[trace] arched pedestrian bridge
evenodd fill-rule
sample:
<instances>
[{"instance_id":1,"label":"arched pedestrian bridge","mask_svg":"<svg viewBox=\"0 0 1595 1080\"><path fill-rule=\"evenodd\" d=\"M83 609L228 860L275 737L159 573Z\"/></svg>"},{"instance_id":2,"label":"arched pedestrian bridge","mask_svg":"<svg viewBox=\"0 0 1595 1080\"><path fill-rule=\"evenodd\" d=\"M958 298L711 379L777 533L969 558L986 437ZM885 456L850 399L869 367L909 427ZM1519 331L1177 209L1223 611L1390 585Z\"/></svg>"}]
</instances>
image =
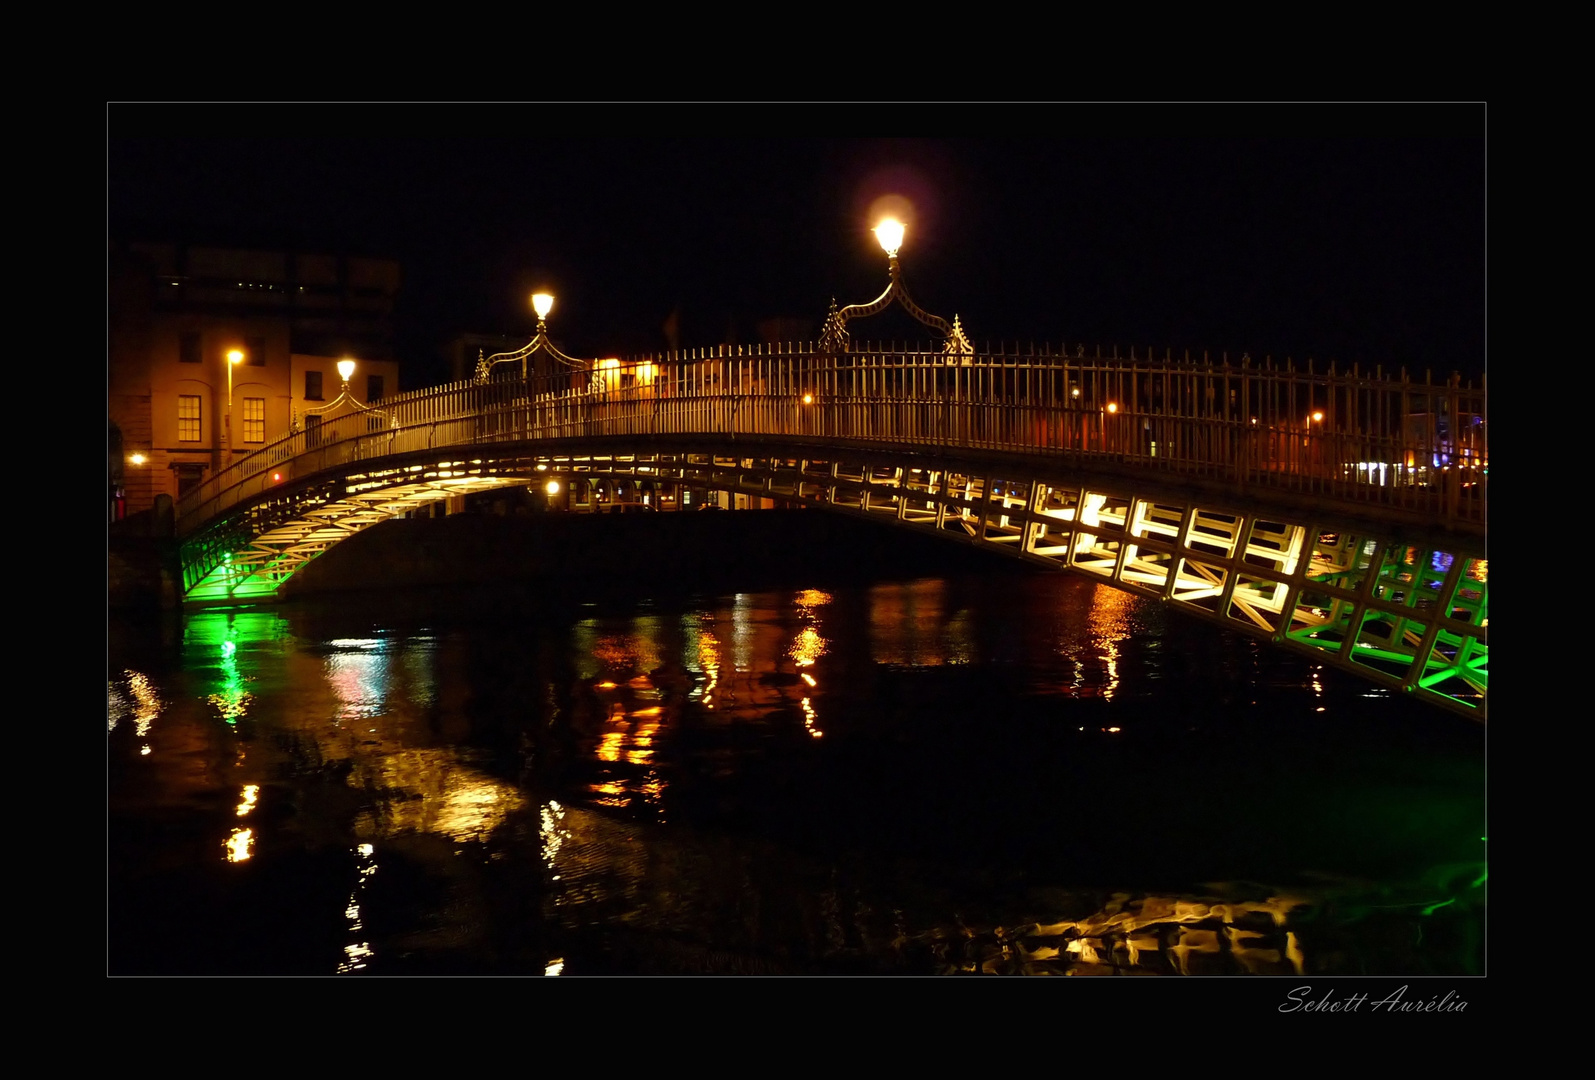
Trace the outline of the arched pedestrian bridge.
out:
<instances>
[{"instance_id":1,"label":"arched pedestrian bridge","mask_svg":"<svg viewBox=\"0 0 1595 1080\"><path fill-rule=\"evenodd\" d=\"M839 350L832 344L676 353L634 361L603 361L541 374L525 365L508 380L461 383L403 395L296 431L222 470L178 504L186 599L197 603L267 598L311 558L372 524L476 491L557 481L576 505L602 509L620 491L665 511L748 497L868 518L1082 574L1482 719L1487 701L1487 402L1483 389L1363 372L1041 350Z\"/></svg>"}]
</instances>

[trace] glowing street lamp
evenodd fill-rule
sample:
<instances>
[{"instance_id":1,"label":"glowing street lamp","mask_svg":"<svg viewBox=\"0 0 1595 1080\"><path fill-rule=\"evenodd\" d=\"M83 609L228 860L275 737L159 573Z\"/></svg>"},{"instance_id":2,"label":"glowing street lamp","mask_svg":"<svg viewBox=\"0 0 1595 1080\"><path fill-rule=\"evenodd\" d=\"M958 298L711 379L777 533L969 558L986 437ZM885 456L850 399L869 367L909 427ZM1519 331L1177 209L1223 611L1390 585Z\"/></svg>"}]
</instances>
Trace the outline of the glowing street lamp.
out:
<instances>
[{"instance_id":1,"label":"glowing street lamp","mask_svg":"<svg viewBox=\"0 0 1595 1080\"><path fill-rule=\"evenodd\" d=\"M362 403L354 396L349 385L357 366L357 360L346 357L336 363L335 368L342 382L340 392L331 402L316 408L306 408L302 414L296 410L292 418L291 430L298 431L301 419L307 424L314 423L319 425L323 419L337 416L341 410L351 410L367 414L376 419L386 417L391 427L397 427L397 417L381 410Z\"/></svg>"},{"instance_id":2,"label":"glowing street lamp","mask_svg":"<svg viewBox=\"0 0 1595 1080\"><path fill-rule=\"evenodd\" d=\"M856 304L837 310L834 299L821 336L821 348L828 352L845 352L850 348L846 328L849 319L872 315L886 308L895 299L918 321L943 334L948 363L968 362L973 348L956 314L951 323L920 308L912 299L902 280L898 255L906 234L906 227L899 219L887 217L881 220L872 231L881 247L888 257L889 283L885 291L874 300L866 304Z\"/></svg>"},{"instance_id":3,"label":"glowing street lamp","mask_svg":"<svg viewBox=\"0 0 1595 1080\"><path fill-rule=\"evenodd\" d=\"M479 385L487 382L492 368L500 362L520 361L522 382L526 381L529 375L528 360L541 349L547 351L556 360L567 368L581 370L589 366L582 361L569 357L553 346L547 335L546 320L552 309L555 299L554 295L546 292L539 292L531 295L530 302L538 318L537 330L532 341L522 348L513 352L502 353L487 357L480 353L473 381Z\"/></svg>"},{"instance_id":4,"label":"glowing street lamp","mask_svg":"<svg viewBox=\"0 0 1595 1080\"><path fill-rule=\"evenodd\" d=\"M905 226L899 221L893 218L885 218L872 231L876 237L881 247L890 258L895 259L901 246L905 233Z\"/></svg>"},{"instance_id":5,"label":"glowing street lamp","mask_svg":"<svg viewBox=\"0 0 1595 1080\"><path fill-rule=\"evenodd\" d=\"M233 393L233 368L244 360L244 355L240 350L234 349L227 352L227 376L228 380L226 418L225 422L228 456L229 463L234 453L234 442L231 424L231 417Z\"/></svg>"}]
</instances>

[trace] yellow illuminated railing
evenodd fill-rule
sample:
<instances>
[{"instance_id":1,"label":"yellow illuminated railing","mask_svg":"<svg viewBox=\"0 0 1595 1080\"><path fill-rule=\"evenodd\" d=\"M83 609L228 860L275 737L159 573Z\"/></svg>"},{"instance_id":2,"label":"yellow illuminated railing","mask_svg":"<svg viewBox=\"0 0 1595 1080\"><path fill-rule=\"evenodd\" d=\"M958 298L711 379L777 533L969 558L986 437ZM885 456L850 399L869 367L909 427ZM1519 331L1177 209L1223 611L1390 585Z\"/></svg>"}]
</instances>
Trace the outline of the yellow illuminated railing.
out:
<instances>
[{"instance_id":1,"label":"yellow illuminated railing","mask_svg":"<svg viewBox=\"0 0 1595 1080\"><path fill-rule=\"evenodd\" d=\"M825 353L801 344L683 352L607 364L594 371L484 383L461 382L383 400L381 415L358 411L288 435L221 471L180 502L178 530L183 535L274 487L355 463L475 444L642 435L773 438L826 445L965 448L1204 479L1239 490L1278 491L1416 515L1443 525L1482 528L1488 512L1487 390L1453 379L1439 383L1399 376L1261 364L1059 352L951 355L940 350Z\"/></svg>"}]
</instances>

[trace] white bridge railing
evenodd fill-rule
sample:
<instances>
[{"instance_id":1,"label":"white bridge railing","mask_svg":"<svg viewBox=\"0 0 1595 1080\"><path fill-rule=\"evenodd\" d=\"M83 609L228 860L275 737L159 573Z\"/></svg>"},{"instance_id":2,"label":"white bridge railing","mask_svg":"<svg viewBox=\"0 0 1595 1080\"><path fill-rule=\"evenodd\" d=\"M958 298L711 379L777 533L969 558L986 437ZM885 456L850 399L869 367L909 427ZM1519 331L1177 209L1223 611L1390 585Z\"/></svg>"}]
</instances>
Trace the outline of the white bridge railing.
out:
<instances>
[{"instance_id":1,"label":"white bridge railing","mask_svg":"<svg viewBox=\"0 0 1595 1080\"><path fill-rule=\"evenodd\" d=\"M963 448L1126 466L1253 489L1301 494L1369 508L1416 513L1438 524L1482 528L1487 517L1487 392L1454 378L1444 383L1366 373L1239 363L1055 353L949 356L942 352L868 351L834 355L795 345L682 353L521 380L461 383L405 394L294 432L219 471L178 505L178 531L183 535L274 486L358 462L435 449L524 440L645 435L787 438L827 445Z\"/></svg>"}]
</instances>

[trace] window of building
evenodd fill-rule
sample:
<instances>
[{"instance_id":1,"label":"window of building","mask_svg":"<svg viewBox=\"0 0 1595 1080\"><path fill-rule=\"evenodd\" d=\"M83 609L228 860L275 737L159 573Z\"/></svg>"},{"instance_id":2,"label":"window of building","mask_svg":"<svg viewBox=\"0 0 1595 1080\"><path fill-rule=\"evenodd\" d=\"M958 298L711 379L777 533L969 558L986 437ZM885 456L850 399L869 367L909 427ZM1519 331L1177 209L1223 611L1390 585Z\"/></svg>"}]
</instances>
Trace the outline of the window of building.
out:
<instances>
[{"instance_id":1,"label":"window of building","mask_svg":"<svg viewBox=\"0 0 1595 1080\"><path fill-rule=\"evenodd\" d=\"M265 426L265 398L248 398L243 399L243 442L248 443L263 443Z\"/></svg>"},{"instance_id":2,"label":"window of building","mask_svg":"<svg viewBox=\"0 0 1595 1080\"><path fill-rule=\"evenodd\" d=\"M266 366L266 340L262 338L248 338L246 342L246 363L252 366Z\"/></svg>"},{"instance_id":3,"label":"window of building","mask_svg":"<svg viewBox=\"0 0 1595 1080\"><path fill-rule=\"evenodd\" d=\"M321 444L321 437L320 428L322 420L321 416L312 414L306 416L306 449L317 449Z\"/></svg>"},{"instance_id":4,"label":"window of building","mask_svg":"<svg viewBox=\"0 0 1595 1080\"><path fill-rule=\"evenodd\" d=\"M368 375L367 380L367 388L366 399L367 403L382 399L384 392L384 377L380 375Z\"/></svg>"},{"instance_id":5,"label":"window of building","mask_svg":"<svg viewBox=\"0 0 1595 1080\"><path fill-rule=\"evenodd\" d=\"M305 371L305 386L304 399L309 400L323 400L322 384L323 380L322 371Z\"/></svg>"},{"instance_id":6,"label":"window of building","mask_svg":"<svg viewBox=\"0 0 1595 1080\"><path fill-rule=\"evenodd\" d=\"M202 362L202 354L201 335L197 333L182 333L180 337L180 362L197 364Z\"/></svg>"},{"instance_id":7,"label":"window of building","mask_svg":"<svg viewBox=\"0 0 1595 1080\"><path fill-rule=\"evenodd\" d=\"M178 401L178 441L183 442L199 442L201 438L201 397L197 395L180 395Z\"/></svg>"}]
</instances>

